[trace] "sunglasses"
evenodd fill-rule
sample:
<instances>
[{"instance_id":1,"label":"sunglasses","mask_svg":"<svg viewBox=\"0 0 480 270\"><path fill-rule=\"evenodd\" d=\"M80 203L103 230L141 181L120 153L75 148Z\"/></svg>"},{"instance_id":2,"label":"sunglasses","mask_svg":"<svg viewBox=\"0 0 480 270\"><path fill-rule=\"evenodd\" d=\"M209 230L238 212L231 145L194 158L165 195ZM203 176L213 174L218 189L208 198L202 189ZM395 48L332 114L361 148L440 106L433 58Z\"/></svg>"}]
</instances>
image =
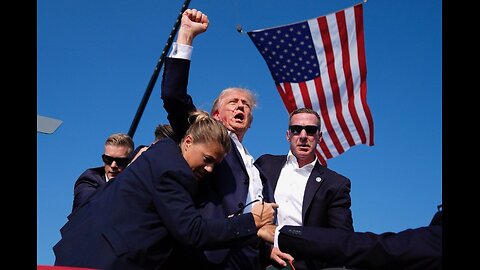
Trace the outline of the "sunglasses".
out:
<instances>
[{"instance_id":1,"label":"sunglasses","mask_svg":"<svg viewBox=\"0 0 480 270\"><path fill-rule=\"evenodd\" d=\"M307 135L311 136L315 135L318 130L318 126L310 125L306 126L296 125L291 125L290 124L289 129L292 135L299 135L303 129L304 130L305 130L307 134Z\"/></svg>"},{"instance_id":2,"label":"sunglasses","mask_svg":"<svg viewBox=\"0 0 480 270\"><path fill-rule=\"evenodd\" d=\"M122 158L117 158L109 156L105 154L103 154L102 157L103 162L107 164L107 165L111 165L113 162L114 161L116 162L117 166L122 167L126 167L129 163L129 159L128 157Z\"/></svg>"}]
</instances>

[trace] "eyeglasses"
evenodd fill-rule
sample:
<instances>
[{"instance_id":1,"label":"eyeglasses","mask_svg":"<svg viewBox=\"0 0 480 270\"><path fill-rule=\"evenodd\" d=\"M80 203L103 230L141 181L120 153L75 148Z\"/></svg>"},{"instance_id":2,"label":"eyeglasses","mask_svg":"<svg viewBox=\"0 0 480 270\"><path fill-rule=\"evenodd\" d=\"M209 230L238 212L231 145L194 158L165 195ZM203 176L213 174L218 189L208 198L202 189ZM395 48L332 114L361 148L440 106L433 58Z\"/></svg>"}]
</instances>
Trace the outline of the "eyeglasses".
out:
<instances>
[{"instance_id":1,"label":"eyeglasses","mask_svg":"<svg viewBox=\"0 0 480 270\"><path fill-rule=\"evenodd\" d=\"M126 167L129 163L129 158L127 157L124 158L112 157L105 154L103 154L102 157L103 162L107 164L107 165L111 165L114 160L118 166L121 167Z\"/></svg>"},{"instance_id":2,"label":"eyeglasses","mask_svg":"<svg viewBox=\"0 0 480 270\"><path fill-rule=\"evenodd\" d=\"M303 129L304 130L305 130L307 134L307 135L312 136L318 131L318 126L310 125L305 126L297 125L291 125L290 124L289 129L293 136L294 135L299 135Z\"/></svg>"}]
</instances>

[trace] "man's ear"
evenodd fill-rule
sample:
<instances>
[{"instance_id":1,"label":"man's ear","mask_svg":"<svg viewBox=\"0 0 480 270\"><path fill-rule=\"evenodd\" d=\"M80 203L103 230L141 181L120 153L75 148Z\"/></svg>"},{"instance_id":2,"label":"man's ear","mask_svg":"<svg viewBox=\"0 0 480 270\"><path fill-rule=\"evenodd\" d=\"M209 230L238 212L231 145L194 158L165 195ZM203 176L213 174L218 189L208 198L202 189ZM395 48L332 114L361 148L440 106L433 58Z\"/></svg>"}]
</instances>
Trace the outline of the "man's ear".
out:
<instances>
[{"instance_id":1,"label":"man's ear","mask_svg":"<svg viewBox=\"0 0 480 270\"><path fill-rule=\"evenodd\" d=\"M219 116L219 112L220 111L216 110L212 113L212 117L217 120L220 121L221 120Z\"/></svg>"},{"instance_id":2,"label":"man's ear","mask_svg":"<svg viewBox=\"0 0 480 270\"><path fill-rule=\"evenodd\" d=\"M317 144L321 144L320 143L323 139L321 130L319 133L319 137L317 143Z\"/></svg>"},{"instance_id":3,"label":"man's ear","mask_svg":"<svg viewBox=\"0 0 480 270\"><path fill-rule=\"evenodd\" d=\"M291 140L290 132L288 129L286 132L286 138L289 143Z\"/></svg>"}]
</instances>

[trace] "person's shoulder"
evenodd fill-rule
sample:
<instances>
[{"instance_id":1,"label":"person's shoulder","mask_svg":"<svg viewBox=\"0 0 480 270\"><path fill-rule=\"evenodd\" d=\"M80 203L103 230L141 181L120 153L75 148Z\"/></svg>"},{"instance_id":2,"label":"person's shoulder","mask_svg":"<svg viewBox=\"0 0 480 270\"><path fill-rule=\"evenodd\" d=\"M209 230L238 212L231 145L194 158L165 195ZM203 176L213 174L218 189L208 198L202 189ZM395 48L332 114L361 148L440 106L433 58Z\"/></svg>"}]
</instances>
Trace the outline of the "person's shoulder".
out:
<instances>
[{"instance_id":1,"label":"person's shoulder","mask_svg":"<svg viewBox=\"0 0 480 270\"><path fill-rule=\"evenodd\" d=\"M134 150L130 152L128 156L129 160L133 160L133 159L137 154L140 151L144 148L149 147L146 145L140 145L138 146L134 149Z\"/></svg>"},{"instance_id":2,"label":"person's shoulder","mask_svg":"<svg viewBox=\"0 0 480 270\"><path fill-rule=\"evenodd\" d=\"M75 182L74 186L76 187L82 183L95 183L93 184L99 183L105 180L104 178L105 172L104 167L95 167L93 168L89 168L84 171L77 179Z\"/></svg>"},{"instance_id":3,"label":"person's shoulder","mask_svg":"<svg viewBox=\"0 0 480 270\"><path fill-rule=\"evenodd\" d=\"M105 172L105 170L103 166L99 166L101 167L95 167L86 169L79 177L79 178L91 176L98 175L102 176Z\"/></svg>"},{"instance_id":4,"label":"person's shoulder","mask_svg":"<svg viewBox=\"0 0 480 270\"><path fill-rule=\"evenodd\" d=\"M167 137L168 138L163 138L160 140L156 142L149 147L151 150L162 151L168 151L179 150L179 147L177 143L171 138Z\"/></svg>"},{"instance_id":5,"label":"person's shoulder","mask_svg":"<svg viewBox=\"0 0 480 270\"><path fill-rule=\"evenodd\" d=\"M442 220L443 222L442 215L442 209L440 209L440 210L436 212L429 225L430 226L438 225L442 226Z\"/></svg>"},{"instance_id":6,"label":"person's shoulder","mask_svg":"<svg viewBox=\"0 0 480 270\"><path fill-rule=\"evenodd\" d=\"M255 162L262 162L267 161L278 160L285 159L286 155L278 155L268 154L264 154L257 158Z\"/></svg>"},{"instance_id":7,"label":"person's shoulder","mask_svg":"<svg viewBox=\"0 0 480 270\"><path fill-rule=\"evenodd\" d=\"M162 163L162 167L174 166L179 163L183 163L184 160L182 156L180 147L173 139L169 138L165 138L158 141L154 144L150 146L148 150L141 154L146 156L146 158L152 162L157 163Z\"/></svg>"},{"instance_id":8,"label":"person's shoulder","mask_svg":"<svg viewBox=\"0 0 480 270\"><path fill-rule=\"evenodd\" d=\"M339 173L334 170L329 168L322 165L317 161L317 163L315 167L316 168L319 170L323 170L326 175L330 179L340 184L346 183L344 184L350 185L350 179L347 177Z\"/></svg>"}]
</instances>

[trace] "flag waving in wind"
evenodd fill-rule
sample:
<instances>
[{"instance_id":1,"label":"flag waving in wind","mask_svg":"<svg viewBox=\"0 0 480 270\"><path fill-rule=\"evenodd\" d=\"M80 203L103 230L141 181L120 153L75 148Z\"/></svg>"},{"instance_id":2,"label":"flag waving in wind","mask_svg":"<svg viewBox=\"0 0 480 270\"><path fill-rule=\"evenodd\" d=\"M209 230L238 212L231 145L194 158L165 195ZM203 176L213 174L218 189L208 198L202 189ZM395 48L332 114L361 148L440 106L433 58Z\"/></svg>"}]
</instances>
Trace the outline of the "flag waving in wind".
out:
<instances>
[{"instance_id":1,"label":"flag waving in wind","mask_svg":"<svg viewBox=\"0 0 480 270\"><path fill-rule=\"evenodd\" d=\"M252 31L247 33L265 60L284 104L289 113L298 108L304 107L316 110L321 118L322 139L317 148L317 156L321 164L326 165L326 160L341 154L353 146L359 144L374 145L373 138L373 120L366 99L366 63L363 28L363 5L359 4L349 8L321 17L278 27Z\"/></svg>"}]
</instances>

